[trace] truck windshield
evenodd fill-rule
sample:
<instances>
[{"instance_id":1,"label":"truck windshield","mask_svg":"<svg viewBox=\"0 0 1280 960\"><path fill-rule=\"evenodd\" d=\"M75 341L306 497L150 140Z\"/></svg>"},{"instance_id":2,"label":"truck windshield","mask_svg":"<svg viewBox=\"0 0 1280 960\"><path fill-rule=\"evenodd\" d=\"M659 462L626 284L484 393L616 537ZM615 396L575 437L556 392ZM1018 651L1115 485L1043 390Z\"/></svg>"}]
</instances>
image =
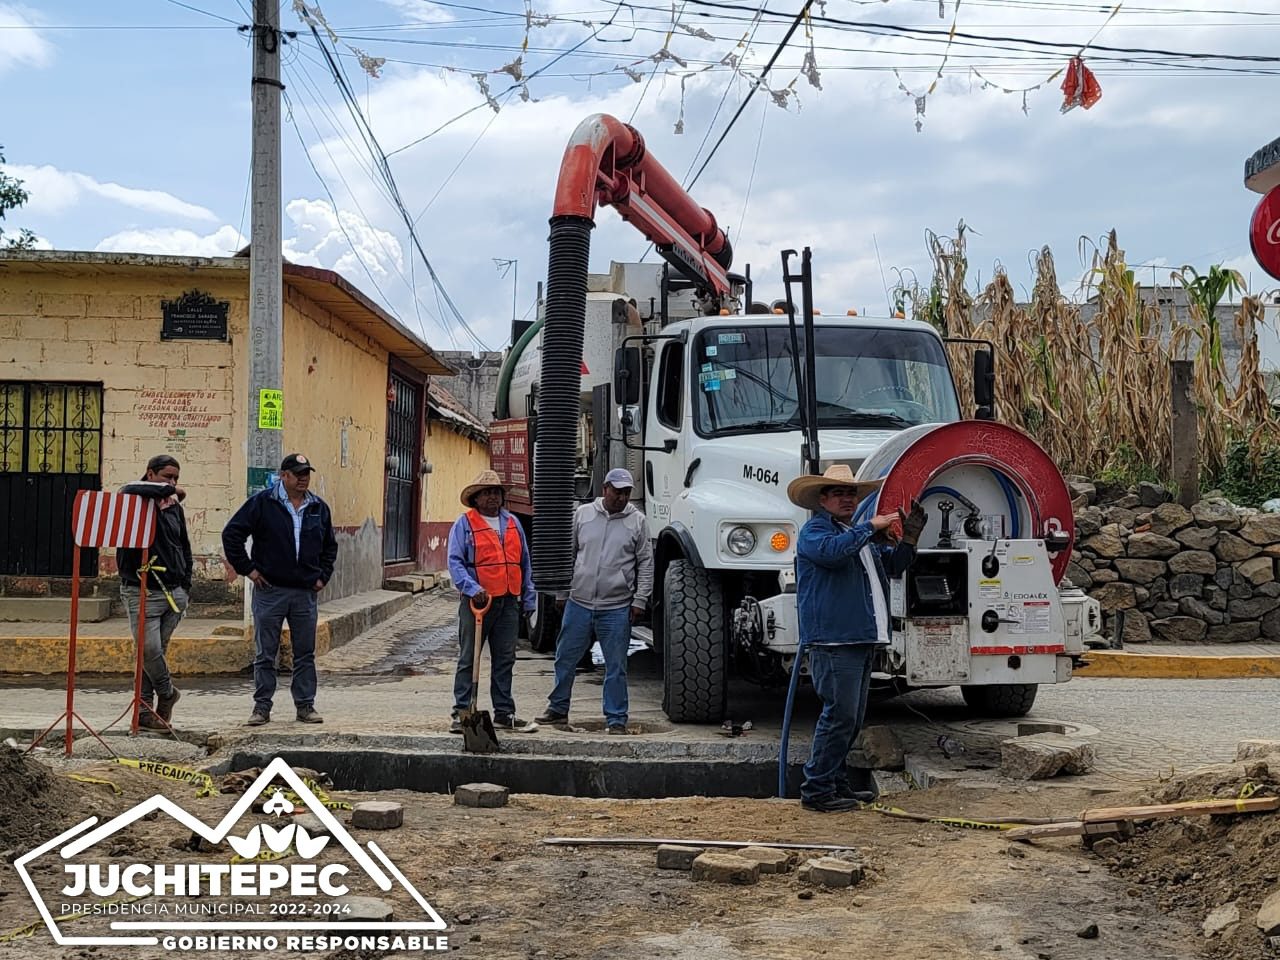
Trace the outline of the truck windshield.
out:
<instances>
[{"instance_id":1,"label":"truck windshield","mask_svg":"<svg viewBox=\"0 0 1280 960\"><path fill-rule=\"evenodd\" d=\"M817 326L815 330L817 409L819 428L903 428L929 422L950 422L960 419L957 398L943 346L937 338L921 330L860 327ZM786 324L732 329L715 327L699 334L694 343L694 417L697 431L704 436L798 429L800 422L790 332Z\"/></svg>"}]
</instances>

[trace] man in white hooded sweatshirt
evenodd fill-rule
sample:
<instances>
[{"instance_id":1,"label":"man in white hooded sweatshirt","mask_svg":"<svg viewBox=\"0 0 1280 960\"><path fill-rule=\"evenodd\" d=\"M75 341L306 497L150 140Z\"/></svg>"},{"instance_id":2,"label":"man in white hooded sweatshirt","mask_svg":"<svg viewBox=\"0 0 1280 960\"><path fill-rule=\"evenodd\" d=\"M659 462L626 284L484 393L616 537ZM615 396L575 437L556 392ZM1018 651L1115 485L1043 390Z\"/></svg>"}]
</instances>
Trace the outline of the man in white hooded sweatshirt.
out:
<instances>
[{"instance_id":1,"label":"man in white hooded sweatshirt","mask_svg":"<svg viewBox=\"0 0 1280 960\"><path fill-rule=\"evenodd\" d=\"M600 642L605 662L603 705L608 734L625 734L628 717L627 660L632 624L645 613L653 585L653 551L644 514L629 503L634 480L626 469L617 468L607 473L600 498L577 509L573 527L575 566L570 592L556 599L563 608L563 619L556 646L555 669L556 683L543 716L536 718L539 723L560 724L567 723L576 666L595 639Z\"/></svg>"}]
</instances>

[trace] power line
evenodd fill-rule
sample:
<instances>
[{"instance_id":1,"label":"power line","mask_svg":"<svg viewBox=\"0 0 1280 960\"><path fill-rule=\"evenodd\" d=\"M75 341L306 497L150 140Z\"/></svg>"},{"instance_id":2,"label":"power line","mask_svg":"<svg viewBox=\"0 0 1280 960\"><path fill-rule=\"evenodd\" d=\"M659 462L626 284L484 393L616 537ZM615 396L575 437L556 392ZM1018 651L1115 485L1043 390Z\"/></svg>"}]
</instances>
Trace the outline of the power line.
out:
<instances>
[{"instance_id":1,"label":"power line","mask_svg":"<svg viewBox=\"0 0 1280 960\"><path fill-rule=\"evenodd\" d=\"M805 0L801 9L795 16L790 26L730 120L694 176L686 185L686 189L691 189L701 176L757 91L800 25L809 14L813 0ZM768 12L762 4L760 8L760 14ZM699 0L687 0L698 4Z\"/></svg>"},{"instance_id":2,"label":"power line","mask_svg":"<svg viewBox=\"0 0 1280 960\"><path fill-rule=\"evenodd\" d=\"M237 27L241 25L238 21L194 6L186 3L181 0L165 0L170 4L211 18L219 20Z\"/></svg>"}]
</instances>

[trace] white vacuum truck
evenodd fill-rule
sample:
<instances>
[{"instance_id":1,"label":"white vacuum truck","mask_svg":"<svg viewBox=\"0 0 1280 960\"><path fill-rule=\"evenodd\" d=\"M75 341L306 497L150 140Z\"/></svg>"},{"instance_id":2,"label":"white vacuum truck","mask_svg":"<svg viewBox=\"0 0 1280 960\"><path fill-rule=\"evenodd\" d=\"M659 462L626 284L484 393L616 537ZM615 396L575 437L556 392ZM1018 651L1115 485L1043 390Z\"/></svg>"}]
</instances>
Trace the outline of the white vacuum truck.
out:
<instances>
[{"instance_id":1,"label":"white vacuum truck","mask_svg":"<svg viewBox=\"0 0 1280 960\"><path fill-rule=\"evenodd\" d=\"M729 274L730 245L715 223L645 152L639 133L609 116L585 120L569 144L557 191L546 301L538 321L517 337L502 372L492 443L493 464L511 486L510 506L532 529L534 581L542 598L530 632L536 648L551 649L557 627L550 595L567 587L572 573L569 527L576 504L596 495L609 467L626 465L639 480L633 496L646 512L655 545L656 577L650 636L663 657L664 709L675 722L719 722L725 717L730 672L782 688L796 666L795 541L807 516L784 493L792 477L848 463L861 479L884 479L878 498L860 505L863 517L921 499L930 515L916 563L891 585L892 643L878 657L876 680L891 690L959 685L969 705L988 716L1020 716L1031 708L1038 684L1064 682L1102 620L1097 602L1061 582L1075 539L1070 495L1056 466L1032 439L993 420L993 354L990 344L974 352L976 419L964 419L943 339L930 325L897 318L827 317L813 310L809 251L793 273L791 250L782 254L786 298L770 306L753 301L751 279ZM666 265L614 264L608 275L587 275L589 237L596 201L612 204L652 240Z\"/></svg>"}]
</instances>

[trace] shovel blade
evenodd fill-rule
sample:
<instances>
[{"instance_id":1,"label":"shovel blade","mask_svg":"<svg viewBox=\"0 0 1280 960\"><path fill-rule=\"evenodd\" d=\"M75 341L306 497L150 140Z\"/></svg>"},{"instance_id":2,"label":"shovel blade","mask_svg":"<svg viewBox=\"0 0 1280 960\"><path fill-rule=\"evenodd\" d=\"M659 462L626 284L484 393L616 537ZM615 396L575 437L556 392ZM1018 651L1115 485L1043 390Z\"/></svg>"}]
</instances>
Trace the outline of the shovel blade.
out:
<instances>
[{"instance_id":1,"label":"shovel blade","mask_svg":"<svg viewBox=\"0 0 1280 960\"><path fill-rule=\"evenodd\" d=\"M492 719L488 711L462 711L460 718L465 751L475 753L490 753L499 751L499 745Z\"/></svg>"}]
</instances>

